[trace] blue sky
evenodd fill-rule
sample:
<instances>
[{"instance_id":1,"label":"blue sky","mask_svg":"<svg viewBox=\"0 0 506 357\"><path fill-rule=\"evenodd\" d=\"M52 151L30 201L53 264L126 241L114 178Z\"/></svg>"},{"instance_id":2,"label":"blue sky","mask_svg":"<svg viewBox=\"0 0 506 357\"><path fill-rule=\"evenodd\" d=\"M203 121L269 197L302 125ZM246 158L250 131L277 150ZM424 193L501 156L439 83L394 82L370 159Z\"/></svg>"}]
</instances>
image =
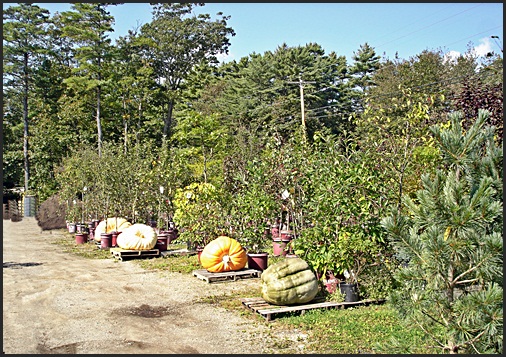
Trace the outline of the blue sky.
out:
<instances>
[{"instance_id":1,"label":"blue sky","mask_svg":"<svg viewBox=\"0 0 506 357\"><path fill-rule=\"evenodd\" d=\"M407 59L426 50L441 50L445 53L465 53L471 41L477 55L483 55L492 51L502 56L503 40L503 4L499 2L490 3L208 3L203 7L199 7L194 11L207 12L213 16L218 12L232 16L227 24L235 30L236 36L232 37L228 56L222 60L237 60L254 52L262 54L266 51L273 51L285 42L288 46L302 46L310 42L315 42L321 45L327 54L333 51L338 55L344 55L350 64L353 53L365 42L374 47L378 55L393 59L397 53L400 58ZM126 34L128 30L151 21L151 6L147 3L126 3L122 5L110 7L111 14L115 17L115 32L111 35L113 39ZM52 12L70 10L70 3L36 3ZM495 40L490 36L500 36ZM11 4L4 4L4 8Z\"/></svg>"}]
</instances>

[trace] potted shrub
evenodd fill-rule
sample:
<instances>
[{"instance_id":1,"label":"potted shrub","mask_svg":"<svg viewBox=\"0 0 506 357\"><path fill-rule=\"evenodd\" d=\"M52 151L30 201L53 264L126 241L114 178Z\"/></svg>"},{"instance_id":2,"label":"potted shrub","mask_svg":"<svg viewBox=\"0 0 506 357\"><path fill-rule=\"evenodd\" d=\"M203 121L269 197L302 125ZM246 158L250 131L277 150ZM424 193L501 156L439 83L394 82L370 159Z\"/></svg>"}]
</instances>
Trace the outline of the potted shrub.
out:
<instances>
[{"instance_id":1,"label":"potted shrub","mask_svg":"<svg viewBox=\"0 0 506 357\"><path fill-rule=\"evenodd\" d=\"M267 261L268 257L267 248L270 241L270 230L271 224L266 217L272 217L277 207L276 203L272 196L268 194L258 179L261 177L261 168L255 165L250 165L250 178L248 181L244 180L240 184L238 192L233 196L233 202L230 208L230 223L233 229L233 235L237 239L247 252L248 258L248 266L254 269L263 271L267 266ZM255 171L252 166L257 169Z\"/></svg>"},{"instance_id":2,"label":"potted shrub","mask_svg":"<svg viewBox=\"0 0 506 357\"><path fill-rule=\"evenodd\" d=\"M194 250L203 249L207 243L221 235L227 235L225 224L225 219L226 215L221 202L222 194L215 186L209 183L192 183L184 188L176 190L174 201L173 203L175 207L174 220L175 224L179 227L179 234L177 240L182 242L186 242L189 250Z\"/></svg>"},{"instance_id":3,"label":"potted shrub","mask_svg":"<svg viewBox=\"0 0 506 357\"><path fill-rule=\"evenodd\" d=\"M346 284L359 289L360 275L366 266L377 263L376 255L382 248L384 240L380 220L382 213L386 208L384 192L386 183L381 174L376 171L373 163L369 162L365 153L348 148L345 152L335 143L328 141L310 153L311 159L306 169L311 178L311 189L304 204L305 219L312 224L303 228L293 242L295 254L307 261L321 280L325 280L329 272L339 278L341 287L346 288Z\"/></svg>"}]
</instances>

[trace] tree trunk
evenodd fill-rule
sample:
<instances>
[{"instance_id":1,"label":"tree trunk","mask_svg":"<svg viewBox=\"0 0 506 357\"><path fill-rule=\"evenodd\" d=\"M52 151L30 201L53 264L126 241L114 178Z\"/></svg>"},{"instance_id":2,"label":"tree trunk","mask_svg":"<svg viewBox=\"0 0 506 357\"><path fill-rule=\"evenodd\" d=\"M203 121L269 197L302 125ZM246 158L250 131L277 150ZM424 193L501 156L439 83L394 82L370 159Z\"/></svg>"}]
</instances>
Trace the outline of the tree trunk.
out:
<instances>
[{"instance_id":1,"label":"tree trunk","mask_svg":"<svg viewBox=\"0 0 506 357\"><path fill-rule=\"evenodd\" d=\"M127 136L128 124L127 120L128 116L126 109L126 105L124 97L123 98L123 102L122 100L123 108L124 117L123 115L124 134L124 153L127 154Z\"/></svg>"},{"instance_id":2,"label":"tree trunk","mask_svg":"<svg viewBox=\"0 0 506 357\"><path fill-rule=\"evenodd\" d=\"M24 52L24 83L23 106L24 132L23 150L24 156L24 192L26 193L29 188L29 159L28 155L29 151L29 145L28 141L29 133L28 110L28 91L29 87L28 78L28 62L29 54Z\"/></svg>"},{"instance_id":3,"label":"tree trunk","mask_svg":"<svg viewBox=\"0 0 506 357\"><path fill-rule=\"evenodd\" d=\"M98 80L99 84L97 87L97 105L96 112L97 130L98 152L99 158L101 158L102 144L102 137L101 120L100 116L101 112L101 88L100 84L101 78L101 61L99 57L98 60L98 65L99 69L98 74Z\"/></svg>"},{"instance_id":4,"label":"tree trunk","mask_svg":"<svg viewBox=\"0 0 506 357\"><path fill-rule=\"evenodd\" d=\"M101 92L100 87L99 85L97 88L97 103L96 114L97 130L98 152L99 158L101 158L102 144L102 131L101 126L100 111L101 107L100 96Z\"/></svg>"},{"instance_id":5,"label":"tree trunk","mask_svg":"<svg viewBox=\"0 0 506 357\"><path fill-rule=\"evenodd\" d=\"M136 145L139 145L140 143L140 130L142 126L142 121L141 123L142 115L142 101L139 101L138 109L138 113L137 130L135 135L136 141Z\"/></svg>"},{"instance_id":6,"label":"tree trunk","mask_svg":"<svg viewBox=\"0 0 506 357\"><path fill-rule=\"evenodd\" d=\"M172 123L172 115L174 103L173 99L170 99L168 103L167 115L166 115L164 123L163 136L166 137L169 135L169 131Z\"/></svg>"}]
</instances>

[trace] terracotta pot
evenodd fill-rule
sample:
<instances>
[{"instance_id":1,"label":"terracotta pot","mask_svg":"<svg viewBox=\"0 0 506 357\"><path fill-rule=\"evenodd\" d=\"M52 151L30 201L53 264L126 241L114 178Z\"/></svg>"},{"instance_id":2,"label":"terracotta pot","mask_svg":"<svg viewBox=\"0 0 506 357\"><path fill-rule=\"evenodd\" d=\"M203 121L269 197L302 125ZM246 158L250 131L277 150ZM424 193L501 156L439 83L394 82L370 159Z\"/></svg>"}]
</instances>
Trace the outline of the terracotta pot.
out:
<instances>
[{"instance_id":1,"label":"terracotta pot","mask_svg":"<svg viewBox=\"0 0 506 357\"><path fill-rule=\"evenodd\" d=\"M84 233L77 233L76 232L75 237L76 244L83 244L87 242L88 240L88 234Z\"/></svg>"},{"instance_id":2,"label":"terracotta pot","mask_svg":"<svg viewBox=\"0 0 506 357\"><path fill-rule=\"evenodd\" d=\"M260 252L262 253L247 253L247 262L248 268L256 270L263 271L267 269L268 261L268 253L264 252Z\"/></svg>"},{"instance_id":3,"label":"terracotta pot","mask_svg":"<svg viewBox=\"0 0 506 357\"><path fill-rule=\"evenodd\" d=\"M156 249L158 249L161 251L165 251L167 250L168 238L168 234L164 233L161 233L157 235L157 238Z\"/></svg>"},{"instance_id":4,"label":"terracotta pot","mask_svg":"<svg viewBox=\"0 0 506 357\"><path fill-rule=\"evenodd\" d=\"M273 255L276 256L276 257L281 255L286 256L286 252L287 253L285 250L286 246L286 241L283 241L279 238L274 238L273 241Z\"/></svg>"},{"instance_id":5,"label":"terracotta pot","mask_svg":"<svg viewBox=\"0 0 506 357\"><path fill-rule=\"evenodd\" d=\"M200 264L200 259L203 249L202 247L197 247L196 249L197 253L197 256L199 264Z\"/></svg>"},{"instance_id":6,"label":"terracotta pot","mask_svg":"<svg viewBox=\"0 0 506 357\"><path fill-rule=\"evenodd\" d=\"M123 232L119 231L121 232L112 231L114 232L111 232L111 246L113 247L117 247L117 237Z\"/></svg>"},{"instance_id":7,"label":"terracotta pot","mask_svg":"<svg viewBox=\"0 0 506 357\"><path fill-rule=\"evenodd\" d=\"M100 245L102 249L106 249L111 247L112 245L112 233L101 233L101 242L100 240L101 245Z\"/></svg>"}]
</instances>

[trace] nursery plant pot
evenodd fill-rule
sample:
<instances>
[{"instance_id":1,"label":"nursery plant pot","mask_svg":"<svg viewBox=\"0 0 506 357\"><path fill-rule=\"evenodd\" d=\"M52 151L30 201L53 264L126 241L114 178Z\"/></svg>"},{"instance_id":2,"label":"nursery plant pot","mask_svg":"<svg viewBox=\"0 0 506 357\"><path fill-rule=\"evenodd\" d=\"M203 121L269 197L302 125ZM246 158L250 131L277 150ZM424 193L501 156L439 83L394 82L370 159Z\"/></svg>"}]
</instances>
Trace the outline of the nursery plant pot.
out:
<instances>
[{"instance_id":1,"label":"nursery plant pot","mask_svg":"<svg viewBox=\"0 0 506 357\"><path fill-rule=\"evenodd\" d=\"M161 251L165 251L167 250L168 238L168 234L166 233L161 233L157 235L157 239L156 248L157 249Z\"/></svg>"},{"instance_id":2,"label":"nursery plant pot","mask_svg":"<svg viewBox=\"0 0 506 357\"><path fill-rule=\"evenodd\" d=\"M86 225L82 223L76 223L76 233L87 233L87 225Z\"/></svg>"},{"instance_id":3,"label":"nursery plant pot","mask_svg":"<svg viewBox=\"0 0 506 357\"><path fill-rule=\"evenodd\" d=\"M196 248L197 254L197 256L199 264L200 264L200 259L203 249L203 247L198 247Z\"/></svg>"},{"instance_id":4,"label":"nursery plant pot","mask_svg":"<svg viewBox=\"0 0 506 357\"><path fill-rule=\"evenodd\" d=\"M358 289L358 285L356 283L354 284L350 284L340 283L339 286L341 293L345 294L345 302L355 302L359 301Z\"/></svg>"},{"instance_id":5,"label":"nursery plant pot","mask_svg":"<svg viewBox=\"0 0 506 357\"><path fill-rule=\"evenodd\" d=\"M282 255L285 256L286 254L285 248L286 246L286 242L284 242L279 238L274 238L273 241L273 255L277 257L278 256Z\"/></svg>"},{"instance_id":6,"label":"nursery plant pot","mask_svg":"<svg viewBox=\"0 0 506 357\"><path fill-rule=\"evenodd\" d=\"M111 247L112 247L112 233L101 233L101 249L107 249Z\"/></svg>"},{"instance_id":7,"label":"nursery plant pot","mask_svg":"<svg viewBox=\"0 0 506 357\"><path fill-rule=\"evenodd\" d=\"M259 252L261 253L247 253L247 262L248 268L258 270L263 272L266 268L267 270L268 260L268 253L264 252Z\"/></svg>"},{"instance_id":8,"label":"nursery plant pot","mask_svg":"<svg viewBox=\"0 0 506 357\"><path fill-rule=\"evenodd\" d=\"M111 233L111 245L112 247L116 247L117 245L117 237L122 233L120 232L114 231L112 232Z\"/></svg>"},{"instance_id":9,"label":"nursery plant pot","mask_svg":"<svg viewBox=\"0 0 506 357\"><path fill-rule=\"evenodd\" d=\"M69 223L68 226L68 232L71 233L76 233L76 224L74 223Z\"/></svg>"},{"instance_id":10,"label":"nursery plant pot","mask_svg":"<svg viewBox=\"0 0 506 357\"><path fill-rule=\"evenodd\" d=\"M90 227L89 230L89 236L90 240L94 239L95 227Z\"/></svg>"},{"instance_id":11,"label":"nursery plant pot","mask_svg":"<svg viewBox=\"0 0 506 357\"><path fill-rule=\"evenodd\" d=\"M162 233L167 233L167 244L171 244L171 242L175 241L177 238L177 234L178 232L176 228L168 228L168 229Z\"/></svg>"},{"instance_id":12,"label":"nursery plant pot","mask_svg":"<svg viewBox=\"0 0 506 357\"><path fill-rule=\"evenodd\" d=\"M83 244L87 242L88 240L88 234L84 233L76 233L75 236L75 240L76 244Z\"/></svg>"},{"instance_id":13,"label":"nursery plant pot","mask_svg":"<svg viewBox=\"0 0 506 357\"><path fill-rule=\"evenodd\" d=\"M279 238L279 228L277 224L273 224L271 227L271 235L273 239L278 238Z\"/></svg>"},{"instance_id":14,"label":"nursery plant pot","mask_svg":"<svg viewBox=\"0 0 506 357\"><path fill-rule=\"evenodd\" d=\"M289 241L293 238L293 232L290 230L281 230L280 233L280 237L282 240Z\"/></svg>"}]
</instances>

